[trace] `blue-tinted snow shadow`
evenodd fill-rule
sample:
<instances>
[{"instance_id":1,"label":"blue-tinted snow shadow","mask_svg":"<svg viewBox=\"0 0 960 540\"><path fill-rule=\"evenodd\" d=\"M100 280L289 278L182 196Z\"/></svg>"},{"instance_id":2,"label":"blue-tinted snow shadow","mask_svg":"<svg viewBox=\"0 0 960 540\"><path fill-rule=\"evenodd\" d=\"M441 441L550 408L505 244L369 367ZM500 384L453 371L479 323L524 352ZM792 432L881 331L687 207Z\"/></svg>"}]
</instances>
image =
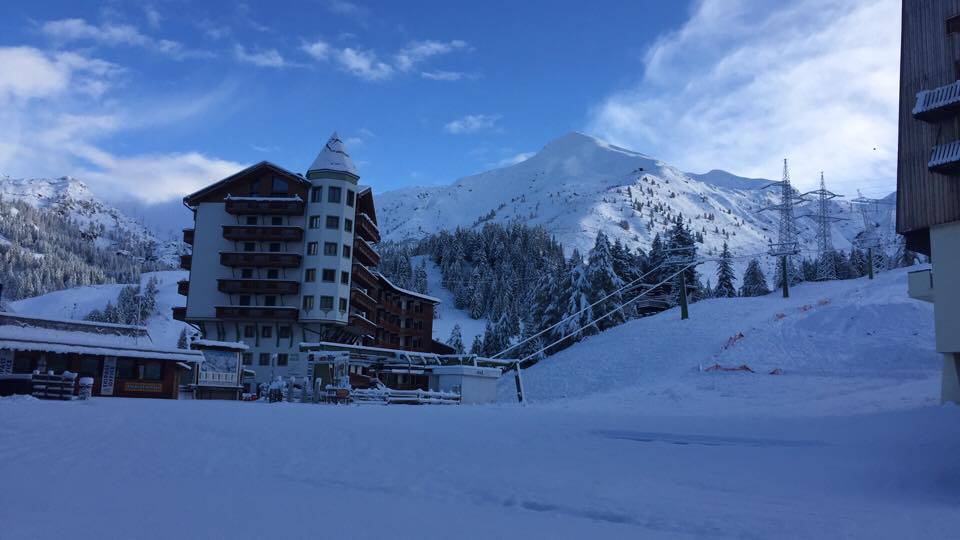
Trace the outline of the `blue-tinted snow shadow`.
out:
<instances>
[{"instance_id":1,"label":"blue-tinted snow shadow","mask_svg":"<svg viewBox=\"0 0 960 540\"><path fill-rule=\"evenodd\" d=\"M645 432L618 430L598 430L592 432L599 436L612 439L649 443L664 443L678 445L720 446L761 447L820 447L829 445L823 441L811 440L791 440L741 437L701 435L695 434L680 434L657 432Z\"/></svg>"}]
</instances>

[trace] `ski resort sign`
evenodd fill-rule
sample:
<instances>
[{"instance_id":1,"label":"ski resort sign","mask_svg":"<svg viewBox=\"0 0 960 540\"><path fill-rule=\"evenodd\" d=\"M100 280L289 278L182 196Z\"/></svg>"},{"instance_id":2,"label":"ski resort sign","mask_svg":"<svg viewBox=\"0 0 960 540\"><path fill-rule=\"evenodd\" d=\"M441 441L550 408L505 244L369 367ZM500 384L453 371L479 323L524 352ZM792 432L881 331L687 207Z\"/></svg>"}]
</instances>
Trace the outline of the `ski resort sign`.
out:
<instances>
[{"instance_id":1,"label":"ski resort sign","mask_svg":"<svg viewBox=\"0 0 960 540\"><path fill-rule=\"evenodd\" d=\"M12 374L13 370L13 350L3 349L0 352L0 375Z\"/></svg>"},{"instance_id":2,"label":"ski resort sign","mask_svg":"<svg viewBox=\"0 0 960 540\"><path fill-rule=\"evenodd\" d=\"M116 377L116 357L106 357L103 362L103 371L102 375L100 395L107 396L113 395L114 388Z\"/></svg>"}]
</instances>

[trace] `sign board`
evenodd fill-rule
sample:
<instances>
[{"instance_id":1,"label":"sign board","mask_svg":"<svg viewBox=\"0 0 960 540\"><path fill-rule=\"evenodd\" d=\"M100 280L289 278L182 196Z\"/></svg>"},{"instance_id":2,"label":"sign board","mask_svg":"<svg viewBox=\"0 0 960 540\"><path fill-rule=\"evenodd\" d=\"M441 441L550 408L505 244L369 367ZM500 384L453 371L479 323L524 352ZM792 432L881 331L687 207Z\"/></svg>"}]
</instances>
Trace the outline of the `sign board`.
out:
<instances>
[{"instance_id":1,"label":"sign board","mask_svg":"<svg viewBox=\"0 0 960 540\"><path fill-rule=\"evenodd\" d=\"M199 383L204 384L223 383L227 382L235 384L239 381L238 376L241 364L240 355L237 351L229 350L206 349L202 350L204 360L199 367Z\"/></svg>"},{"instance_id":2,"label":"sign board","mask_svg":"<svg viewBox=\"0 0 960 540\"><path fill-rule=\"evenodd\" d=\"M103 364L103 371L101 381L101 387L100 394L104 396L109 396L113 395L114 386L116 378L116 357L105 357Z\"/></svg>"},{"instance_id":3,"label":"sign board","mask_svg":"<svg viewBox=\"0 0 960 540\"><path fill-rule=\"evenodd\" d=\"M0 375L11 374L13 373L13 351L4 349L5 350L0 350Z\"/></svg>"},{"instance_id":4,"label":"sign board","mask_svg":"<svg viewBox=\"0 0 960 540\"><path fill-rule=\"evenodd\" d=\"M162 383L156 382L130 381L124 382L124 390L128 392L136 392L159 393L163 391Z\"/></svg>"}]
</instances>

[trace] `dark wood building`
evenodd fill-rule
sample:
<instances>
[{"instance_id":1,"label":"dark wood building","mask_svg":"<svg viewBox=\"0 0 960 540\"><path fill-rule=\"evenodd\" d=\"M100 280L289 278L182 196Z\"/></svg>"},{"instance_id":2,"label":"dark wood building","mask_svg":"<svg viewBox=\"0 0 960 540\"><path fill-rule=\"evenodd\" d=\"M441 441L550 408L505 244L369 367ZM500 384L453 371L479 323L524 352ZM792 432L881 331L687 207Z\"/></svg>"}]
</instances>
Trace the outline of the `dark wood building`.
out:
<instances>
[{"instance_id":1,"label":"dark wood building","mask_svg":"<svg viewBox=\"0 0 960 540\"><path fill-rule=\"evenodd\" d=\"M910 297L934 303L934 313L937 351L943 354L944 364L941 397L943 401L960 401L960 0L904 0L902 6L897 192L897 230L906 237L908 248L930 256L933 268L909 273L908 285Z\"/></svg>"}]
</instances>

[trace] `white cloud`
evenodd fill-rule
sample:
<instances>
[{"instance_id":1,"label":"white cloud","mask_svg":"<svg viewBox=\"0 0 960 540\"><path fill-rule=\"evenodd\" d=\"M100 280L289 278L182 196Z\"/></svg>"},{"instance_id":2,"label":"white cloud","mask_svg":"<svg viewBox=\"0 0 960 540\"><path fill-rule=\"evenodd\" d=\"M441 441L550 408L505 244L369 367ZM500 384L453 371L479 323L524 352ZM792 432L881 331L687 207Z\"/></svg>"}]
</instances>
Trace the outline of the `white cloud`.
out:
<instances>
[{"instance_id":1,"label":"white cloud","mask_svg":"<svg viewBox=\"0 0 960 540\"><path fill-rule=\"evenodd\" d=\"M897 0L800 0L789 5L758 0L702 0L684 27L660 38L646 54L641 82L634 88L610 95L592 110L588 129L611 142L655 155L690 171L721 168L750 177L779 178L782 157L790 157L792 178L802 187L814 186L818 171L825 169L830 189L848 192L870 183L893 189L896 166L900 8Z\"/></svg>"},{"instance_id":2,"label":"white cloud","mask_svg":"<svg viewBox=\"0 0 960 540\"><path fill-rule=\"evenodd\" d=\"M154 128L163 124L178 123L215 107L227 98L229 86L207 94L170 101L151 100L131 109L122 107L116 99L102 99L89 89L95 82L103 92L110 90L111 78L123 70L114 64L73 52L50 53L27 47L0 47L0 65L14 69L0 71L0 173L18 177L33 177L71 175L88 181L96 193L111 199L131 197L148 202L158 202L182 195L241 168L241 164L191 151L121 155L105 149L102 140L133 130Z\"/></svg>"},{"instance_id":3,"label":"white cloud","mask_svg":"<svg viewBox=\"0 0 960 540\"><path fill-rule=\"evenodd\" d=\"M462 79L468 75L461 72L437 70L438 71L426 72L421 72L421 77L428 80L445 81L457 81Z\"/></svg>"},{"instance_id":4,"label":"white cloud","mask_svg":"<svg viewBox=\"0 0 960 540\"><path fill-rule=\"evenodd\" d=\"M392 76L394 71L392 66L378 59L376 55L373 51L365 51L348 47L337 52L335 58L339 65L348 72L362 79L370 81L377 81L386 79Z\"/></svg>"},{"instance_id":5,"label":"white cloud","mask_svg":"<svg viewBox=\"0 0 960 540\"><path fill-rule=\"evenodd\" d=\"M483 131L494 130L498 121L502 115L489 115L479 114L477 115L468 115L448 123L444 127L445 131L452 134L468 134Z\"/></svg>"},{"instance_id":6,"label":"white cloud","mask_svg":"<svg viewBox=\"0 0 960 540\"><path fill-rule=\"evenodd\" d=\"M182 43L165 39L157 39L142 33L134 26L127 24L104 23L98 26L90 24L86 20L76 18L47 21L40 28L41 32L51 38L63 43L79 41L90 41L101 44L113 46L126 45L147 48L176 59L195 58L204 58L213 57L212 53L206 51L188 50Z\"/></svg>"},{"instance_id":7,"label":"white cloud","mask_svg":"<svg viewBox=\"0 0 960 540\"><path fill-rule=\"evenodd\" d=\"M311 43L304 42L301 48L302 50L316 60L326 60L329 56L331 52L331 47L325 41L317 40Z\"/></svg>"},{"instance_id":8,"label":"white cloud","mask_svg":"<svg viewBox=\"0 0 960 540\"><path fill-rule=\"evenodd\" d=\"M535 152L522 152L512 156L501 160L494 165L497 167L505 167L517 164L527 160L535 154Z\"/></svg>"},{"instance_id":9,"label":"white cloud","mask_svg":"<svg viewBox=\"0 0 960 540\"><path fill-rule=\"evenodd\" d=\"M144 11L144 14L147 20L151 27L155 28L159 28L163 18L162 14L152 5L147 5L143 7Z\"/></svg>"},{"instance_id":10,"label":"white cloud","mask_svg":"<svg viewBox=\"0 0 960 540\"><path fill-rule=\"evenodd\" d=\"M260 67L282 68L289 67L295 66L286 60L276 49L270 49L247 51L242 45L236 44L234 47L234 56L239 62L251 64Z\"/></svg>"},{"instance_id":11,"label":"white cloud","mask_svg":"<svg viewBox=\"0 0 960 540\"><path fill-rule=\"evenodd\" d=\"M395 63L398 70L405 71L410 71L415 65L435 56L449 53L457 50L466 48L468 45L465 41L459 40L454 40L447 42L443 42L427 40L428 41L418 41L412 42L398 52L395 56Z\"/></svg>"}]
</instances>

